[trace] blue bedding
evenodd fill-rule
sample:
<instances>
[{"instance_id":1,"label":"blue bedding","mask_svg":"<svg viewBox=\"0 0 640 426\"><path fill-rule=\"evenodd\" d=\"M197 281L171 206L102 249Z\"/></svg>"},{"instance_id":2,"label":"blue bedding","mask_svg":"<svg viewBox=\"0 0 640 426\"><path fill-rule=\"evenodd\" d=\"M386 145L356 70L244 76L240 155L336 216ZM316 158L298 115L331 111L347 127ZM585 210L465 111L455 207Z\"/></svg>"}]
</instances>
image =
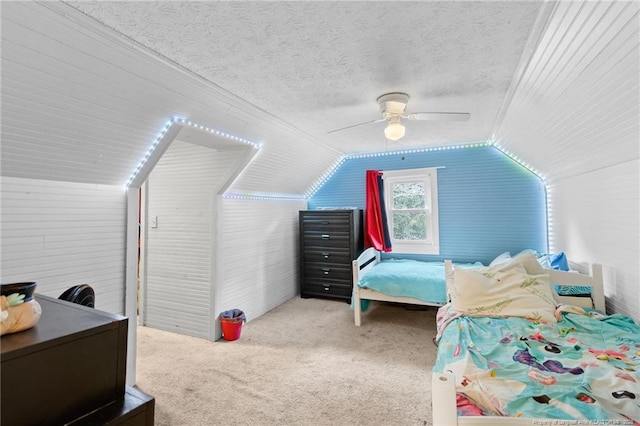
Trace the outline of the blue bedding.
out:
<instances>
[{"instance_id":1,"label":"blue bedding","mask_svg":"<svg viewBox=\"0 0 640 426\"><path fill-rule=\"evenodd\" d=\"M580 296L591 297L591 287L587 286L576 286L558 285L554 285L555 291L561 296Z\"/></svg>"},{"instance_id":2,"label":"blue bedding","mask_svg":"<svg viewBox=\"0 0 640 426\"><path fill-rule=\"evenodd\" d=\"M401 297L409 297L430 303L444 305L447 301L446 282L444 268L444 262L426 262L408 259L387 259L377 264L359 280L358 287L367 288L392 296ZM474 264L455 264L462 267L474 267L483 266L479 263Z\"/></svg>"}]
</instances>

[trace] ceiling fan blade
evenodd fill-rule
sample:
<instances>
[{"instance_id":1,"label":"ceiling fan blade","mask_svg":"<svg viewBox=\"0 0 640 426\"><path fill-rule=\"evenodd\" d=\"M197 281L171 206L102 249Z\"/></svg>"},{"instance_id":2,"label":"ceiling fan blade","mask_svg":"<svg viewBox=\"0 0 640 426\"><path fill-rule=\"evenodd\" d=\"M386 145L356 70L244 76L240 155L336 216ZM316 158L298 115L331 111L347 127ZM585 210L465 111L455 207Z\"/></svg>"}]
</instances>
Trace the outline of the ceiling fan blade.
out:
<instances>
[{"instance_id":1,"label":"ceiling fan blade","mask_svg":"<svg viewBox=\"0 0 640 426\"><path fill-rule=\"evenodd\" d=\"M327 132L328 133L332 133L340 131L359 126L368 124L380 122L385 121L384 117L383 119L379 119L366 122L352 125L337 129L332 130Z\"/></svg>"},{"instance_id":2,"label":"ceiling fan blade","mask_svg":"<svg viewBox=\"0 0 640 426\"><path fill-rule=\"evenodd\" d=\"M470 117L470 113L439 112L419 112L417 113L411 113L407 114L406 118L410 120L428 120L451 121L467 121Z\"/></svg>"}]
</instances>

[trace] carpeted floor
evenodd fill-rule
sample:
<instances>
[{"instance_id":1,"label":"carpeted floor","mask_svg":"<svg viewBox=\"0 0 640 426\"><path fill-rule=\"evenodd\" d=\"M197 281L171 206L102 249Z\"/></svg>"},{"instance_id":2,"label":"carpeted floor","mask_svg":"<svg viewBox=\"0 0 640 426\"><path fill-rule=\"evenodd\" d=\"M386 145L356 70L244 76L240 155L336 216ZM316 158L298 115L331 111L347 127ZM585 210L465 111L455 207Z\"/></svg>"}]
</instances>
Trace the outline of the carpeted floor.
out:
<instances>
[{"instance_id":1,"label":"carpeted floor","mask_svg":"<svg viewBox=\"0 0 640 426\"><path fill-rule=\"evenodd\" d=\"M156 398L155 424L159 426L178 425L431 425L431 396L430 375L436 352L432 339L435 335L435 308L372 302L368 311L364 313L362 327L354 327L353 312L347 303L333 300L294 298L264 315L244 325L240 339L232 342L220 341L214 342L144 327L138 329L137 387Z\"/></svg>"}]
</instances>

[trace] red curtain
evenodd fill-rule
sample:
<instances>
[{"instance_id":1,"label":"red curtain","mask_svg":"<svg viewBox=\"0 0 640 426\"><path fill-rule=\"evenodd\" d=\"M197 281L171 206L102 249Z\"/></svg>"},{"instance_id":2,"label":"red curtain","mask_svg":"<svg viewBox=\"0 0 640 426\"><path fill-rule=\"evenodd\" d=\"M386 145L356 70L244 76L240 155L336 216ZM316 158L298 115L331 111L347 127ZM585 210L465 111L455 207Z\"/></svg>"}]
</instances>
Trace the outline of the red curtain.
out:
<instances>
[{"instance_id":1,"label":"red curtain","mask_svg":"<svg viewBox=\"0 0 640 426\"><path fill-rule=\"evenodd\" d=\"M384 204L382 173L377 170L366 170L366 177L365 212L365 233L364 238L365 248L374 247L377 251L391 252L391 244L387 227L386 212Z\"/></svg>"}]
</instances>

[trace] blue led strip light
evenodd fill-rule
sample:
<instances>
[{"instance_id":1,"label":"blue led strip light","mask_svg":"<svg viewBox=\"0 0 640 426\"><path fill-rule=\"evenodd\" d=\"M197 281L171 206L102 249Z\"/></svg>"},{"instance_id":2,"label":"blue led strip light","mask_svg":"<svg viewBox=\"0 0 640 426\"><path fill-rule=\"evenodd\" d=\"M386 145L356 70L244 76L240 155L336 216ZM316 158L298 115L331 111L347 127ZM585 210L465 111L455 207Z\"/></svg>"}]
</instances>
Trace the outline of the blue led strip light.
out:
<instances>
[{"instance_id":1,"label":"blue led strip light","mask_svg":"<svg viewBox=\"0 0 640 426\"><path fill-rule=\"evenodd\" d=\"M163 139L167 132L175 122L177 120L172 119L165 125L163 129L160 133L156 138L147 152L134 171L130 176L125 186L129 187L142 168L158 145L162 139Z\"/></svg>"},{"instance_id":2,"label":"blue led strip light","mask_svg":"<svg viewBox=\"0 0 640 426\"><path fill-rule=\"evenodd\" d=\"M236 193L228 192L223 194L224 199L254 200L278 200L299 201L303 201L307 199L303 195L291 194L283 194L261 193Z\"/></svg>"},{"instance_id":3,"label":"blue led strip light","mask_svg":"<svg viewBox=\"0 0 640 426\"><path fill-rule=\"evenodd\" d=\"M352 159L378 157L396 155L451 150L469 148L492 146L540 178L546 186L545 178L535 169L512 153L496 143L486 142L488 143L476 143L401 150L382 152L360 153L342 156L324 173L317 180L303 195L291 194L259 193L225 193L222 197L226 199L265 200L309 200L326 183L347 160ZM193 127L227 139L250 145L257 149L261 149L263 145L216 129L207 127L183 118L178 119L174 118L167 123L130 177L126 186L128 187L137 175L166 134L169 129L176 123Z\"/></svg>"},{"instance_id":4,"label":"blue led strip light","mask_svg":"<svg viewBox=\"0 0 640 426\"><path fill-rule=\"evenodd\" d=\"M504 148L497 143L490 144L512 160L519 164L542 180L542 182L546 184L546 180L544 176L537 170L516 155L512 153L508 150Z\"/></svg>"},{"instance_id":5,"label":"blue led strip light","mask_svg":"<svg viewBox=\"0 0 640 426\"><path fill-rule=\"evenodd\" d=\"M253 146L254 148L259 149L263 146L259 143L253 142L244 138L232 135L219 130L207 127L185 119L178 119L177 121L182 124L186 125L208 132L217 136L219 136Z\"/></svg>"},{"instance_id":6,"label":"blue led strip light","mask_svg":"<svg viewBox=\"0 0 640 426\"><path fill-rule=\"evenodd\" d=\"M467 148L486 147L492 145L489 143L473 143L471 144L454 145L446 146L442 146L425 148L421 148L401 150L385 152L367 153L356 154L352 154L348 156L349 159L360 158L364 158L385 156L403 154L419 153L428 152L450 150L460 149Z\"/></svg>"},{"instance_id":7,"label":"blue led strip light","mask_svg":"<svg viewBox=\"0 0 640 426\"><path fill-rule=\"evenodd\" d=\"M304 198L308 200L328 181L349 157L347 156L342 156L317 180L304 194Z\"/></svg>"},{"instance_id":8,"label":"blue led strip light","mask_svg":"<svg viewBox=\"0 0 640 426\"><path fill-rule=\"evenodd\" d=\"M472 143L470 144L465 144L445 146L400 150L383 152L378 152L351 154L342 157L333 165L306 191L304 195L306 199L309 199L318 192L318 191L336 172L346 160L364 158L391 156L395 155L451 150L458 149L484 147L491 146L491 143Z\"/></svg>"},{"instance_id":9,"label":"blue led strip light","mask_svg":"<svg viewBox=\"0 0 640 426\"><path fill-rule=\"evenodd\" d=\"M539 178L543 185L545 192L546 209L547 231L547 250L551 252L555 251L553 242L554 238L553 227L553 207L550 198L550 189L545 176L540 172L514 154L501 146L498 142L493 142L491 145L505 155Z\"/></svg>"},{"instance_id":10,"label":"blue led strip light","mask_svg":"<svg viewBox=\"0 0 640 426\"><path fill-rule=\"evenodd\" d=\"M172 126L177 123L184 126L187 125L210 133L214 135L222 137L252 146L257 149L261 149L263 144L259 143L253 142L244 138L232 135L216 129L210 128L182 118L173 118L164 126L162 130L156 138L147 152L127 181L126 186L128 188L146 163Z\"/></svg>"}]
</instances>

